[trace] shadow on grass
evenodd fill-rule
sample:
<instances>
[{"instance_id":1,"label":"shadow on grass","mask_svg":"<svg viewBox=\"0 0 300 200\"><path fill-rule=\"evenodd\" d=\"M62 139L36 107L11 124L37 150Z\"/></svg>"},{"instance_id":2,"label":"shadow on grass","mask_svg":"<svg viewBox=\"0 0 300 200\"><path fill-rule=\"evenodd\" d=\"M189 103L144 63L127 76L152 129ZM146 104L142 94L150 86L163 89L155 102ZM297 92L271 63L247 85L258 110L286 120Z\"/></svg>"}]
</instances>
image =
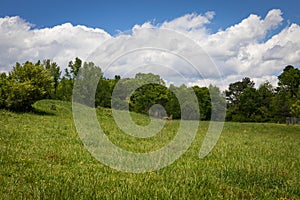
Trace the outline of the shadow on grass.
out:
<instances>
[{"instance_id":1,"label":"shadow on grass","mask_svg":"<svg viewBox=\"0 0 300 200\"><path fill-rule=\"evenodd\" d=\"M36 115L49 116L55 116L56 114L52 111L48 111L42 110L35 108L34 108L30 111L29 112L29 113L36 114Z\"/></svg>"},{"instance_id":2,"label":"shadow on grass","mask_svg":"<svg viewBox=\"0 0 300 200\"><path fill-rule=\"evenodd\" d=\"M31 109L21 110L5 109L0 109L3 110L5 112L9 112L17 114L27 114L25 113L30 114L30 113L32 114L46 116L54 116L56 115L55 111L47 111L37 108L32 107Z\"/></svg>"}]
</instances>

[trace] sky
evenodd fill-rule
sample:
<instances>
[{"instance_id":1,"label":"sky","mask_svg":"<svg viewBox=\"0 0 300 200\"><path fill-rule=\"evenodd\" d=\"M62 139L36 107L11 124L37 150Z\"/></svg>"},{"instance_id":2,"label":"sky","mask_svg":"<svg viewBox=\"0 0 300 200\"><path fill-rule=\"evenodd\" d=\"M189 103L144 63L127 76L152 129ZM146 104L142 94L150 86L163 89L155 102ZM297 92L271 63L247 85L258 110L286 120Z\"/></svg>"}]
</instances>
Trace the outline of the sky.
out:
<instances>
[{"instance_id":1,"label":"sky","mask_svg":"<svg viewBox=\"0 0 300 200\"><path fill-rule=\"evenodd\" d=\"M225 90L229 83L240 80L247 75L255 81L257 86L267 80L273 84L277 83L277 77L286 65L300 66L300 2L296 0L285 1L281 0L250 0L242 1L192 0L188 1L178 0L147 1L143 0L126 1L76 0L71 1L45 0L2 0L0 8L0 72L8 72L16 62L35 61L49 58L58 63L63 70L69 61L79 56L83 60L93 58L103 67L107 77L118 73L122 76L130 76L142 68L147 71L160 73L166 81L175 83L183 77L187 85L206 85L211 83L216 85ZM124 53L128 56L121 58L108 69L103 66ZM195 52L201 53L205 52L212 62L205 62L202 56L195 60ZM201 75L195 73L183 58L191 60ZM137 49L152 47L153 48L129 54L133 48ZM156 29L159 33L155 37L152 29ZM157 48L163 48L165 52L158 51ZM156 65L165 67L153 67Z\"/></svg>"}]
</instances>

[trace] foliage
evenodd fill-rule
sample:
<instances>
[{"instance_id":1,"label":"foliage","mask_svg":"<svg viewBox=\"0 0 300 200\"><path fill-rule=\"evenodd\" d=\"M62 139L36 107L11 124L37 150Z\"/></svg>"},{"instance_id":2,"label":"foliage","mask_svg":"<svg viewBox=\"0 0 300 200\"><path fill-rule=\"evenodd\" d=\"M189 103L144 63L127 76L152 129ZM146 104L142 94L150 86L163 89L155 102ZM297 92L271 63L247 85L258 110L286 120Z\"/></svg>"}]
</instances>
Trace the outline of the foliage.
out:
<instances>
[{"instance_id":1,"label":"foliage","mask_svg":"<svg viewBox=\"0 0 300 200\"><path fill-rule=\"evenodd\" d=\"M76 57L74 62L72 61L69 62L68 66L69 67L65 69L65 76L70 79L73 79L74 80L77 76L81 67L82 67L82 60L77 57Z\"/></svg>"},{"instance_id":2,"label":"foliage","mask_svg":"<svg viewBox=\"0 0 300 200\"><path fill-rule=\"evenodd\" d=\"M257 95L256 90L254 87L254 82L249 79L251 78L246 77L241 80L243 81L238 81L229 85L229 89L225 91L228 108L228 110L226 118L228 121L253 121L253 117L257 111L253 109L257 109Z\"/></svg>"},{"instance_id":3,"label":"foliage","mask_svg":"<svg viewBox=\"0 0 300 200\"><path fill-rule=\"evenodd\" d=\"M295 107L296 103L300 98L300 70L290 65L286 66L278 77L278 87L274 88L268 81L262 84L257 88L254 87L254 83L248 76L239 81L230 84L228 88L223 94L216 86L202 87L198 86L188 87L184 85L176 86L172 84L168 87L165 84L164 80L158 75L150 73L137 73L134 78L122 78L117 75L111 79L104 77L103 73L100 67L91 62L83 62L77 57L74 61L70 61L62 76L60 68L55 62L49 60L39 61L35 64L26 61L23 66L17 63L12 72L8 75L2 73L0 77L0 108L4 108L21 111L29 110L32 103L39 99L46 98L71 101L73 92L77 91L75 95L77 101L90 106L119 109L123 110L126 109L140 113L147 114L154 112L154 105L159 104L163 107L155 107L156 117L162 117L165 115L172 115L175 120L183 117L187 119L199 119L196 109L200 109L200 120L208 120L223 121L226 107L226 121L253 122L280 122L284 124L286 117L295 116ZM195 93L196 99L192 100L193 97ZM95 93L95 97L90 95Z\"/></svg>"},{"instance_id":4,"label":"foliage","mask_svg":"<svg viewBox=\"0 0 300 200\"><path fill-rule=\"evenodd\" d=\"M162 78L158 75L157 75L150 73L147 74L143 73L137 73L135 77L135 79L139 79L144 81L146 83L152 83L160 85L165 85L165 83Z\"/></svg>"},{"instance_id":5,"label":"foliage","mask_svg":"<svg viewBox=\"0 0 300 200\"><path fill-rule=\"evenodd\" d=\"M50 74L53 78L53 84L54 88L53 89L50 93L50 97L54 99L57 97L57 89L60 81L61 75L61 71L59 66L54 62L52 62L48 59L46 60L44 60L43 64L44 68L50 72Z\"/></svg>"},{"instance_id":6,"label":"foliage","mask_svg":"<svg viewBox=\"0 0 300 200\"><path fill-rule=\"evenodd\" d=\"M168 100L168 91L166 87L162 85L151 83L149 84L143 85L143 86L134 91L135 92L131 95L130 100L131 109L136 112L140 112L146 114L148 114L150 107L156 104L161 104L159 105L165 106ZM162 117L160 112L157 117Z\"/></svg>"},{"instance_id":7,"label":"foliage","mask_svg":"<svg viewBox=\"0 0 300 200\"><path fill-rule=\"evenodd\" d=\"M0 76L0 109L4 108L6 107L7 91L8 84L7 75L5 73L1 73Z\"/></svg>"},{"instance_id":8,"label":"foliage","mask_svg":"<svg viewBox=\"0 0 300 200\"><path fill-rule=\"evenodd\" d=\"M31 105L35 102L49 96L51 92L53 85L53 78L50 74L50 71L46 69L38 63L34 64L30 62L27 62L23 65L17 64L9 74L6 81L4 76L2 76L2 85L4 82L4 87L1 87L5 94L5 107L12 110L17 111L26 111L31 109ZM2 102L3 105L3 99Z\"/></svg>"},{"instance_id":9,"label":"foliage","mask_svg":"<svg viewBox=\"0 0 300 200\"><path fill-rule=\"evenodd\" d=\"M100 79L102 78L103 74L101 68L95 65L94 63L90 62L89 63L85 62L78 73L76 75L76 84L74 85L73 96L73 100L79 103L81 103L87 105L91 107L95 107L95 96L91 95L96 93L97 86Z\"/></svg>"},{"instance_id":10,"label":"foliage","mask_svg":"<svg viewBox=\"0 0 300 200\"><path fill-rule=\"evenodd\" d=\"M225 91L226 97L226 99L228 103L228 107L234 106L239 103L240 99L240 96L246 88L253 88L254 86L254 82L249 79L251 78L246 77L241 80L243 81L238 81L229 85L229 89Z\"/></svg>"},{"instance_id":11,"label":"foliage","mask_svg":"<svg viewBox=\"0 0 300 200\"><path fill-rule=\"evenodd\" d=\"M214 121L224 121L226 113L226 99L218 87L211 85L210 84L208 89L210 94L212 110L211 108L211 117L210 119Z\"/></svg>"},{"instance_id":12,"label":"foliage","mask_svg":"<svg viewBox=\"0 0 300 200\"><path fill-rule=\"evenodd\" d=\"M296 102L292 104L290 108L291 112L291 115L295 117L300 117L300 100L297 100Z\"/></svg>"},{"instance_id":13,"label":"foliage","mask_svg":"<svg viewBox=\"0 0 300 200\"><path fill-rule=\"evenodd\" d=\"M289 93L291 97L296 97L297 94L299 89L300 83L300 70L290 65L289 65L284 68L283 73L281 73L278 77L279 81L278 84L280 88L278 89L283 90L284 90L288 93Z\"/></svg>"},{"instance_id":14,"label":"foliage","mask_svg":"<svg viewBox=\"0 0 300 200\"><path fill-rule=\"evenodd\" d=\"M200 114L200 119L203 120L210 120L211 114L211 100L209 88L205 87L194 86L192 87L194 91L198 101Z\"/></svg>"}]
</instances>

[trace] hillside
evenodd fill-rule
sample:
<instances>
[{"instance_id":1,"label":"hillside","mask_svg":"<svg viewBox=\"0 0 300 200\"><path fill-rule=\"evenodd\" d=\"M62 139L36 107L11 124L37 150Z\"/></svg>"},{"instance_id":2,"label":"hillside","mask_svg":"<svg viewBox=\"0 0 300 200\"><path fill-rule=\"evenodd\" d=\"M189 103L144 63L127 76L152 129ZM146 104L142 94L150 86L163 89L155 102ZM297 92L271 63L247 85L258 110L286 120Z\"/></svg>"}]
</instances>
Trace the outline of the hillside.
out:
<instances>
[{"instance_id":1,"label":"hillside","mask_svg":"<svg viewBox=\"0 0 300 200\"><path fill-rule=\"evenodd\" d=\"M196 138L187 152L171 165L158 171L136 174L117 171L100 163L86 150L77 134L73 121L71 103L52 100L42 100L34 104L35 111L30 113L15 113L0 109L0 196L4 199L100 199L108 198L151 199L159 198L164 199L296 199L300 199L300 147L300 125L288 126L280 124L262 123L226 123L219 141L211 153L203 159L199 159L198 154L209 123L201 121ZM139 139L123 134L114 122L110 109L97 108L97 114L101 127L112 142L125 149L136 152L145 152L157 150L167 144L176 134L180 121L175 120L166 122L165 128L151 139ZM131 112L131 116L136 123L142 125L147 125L150 121L147 116Z\"/></svg>"}]
</instances>

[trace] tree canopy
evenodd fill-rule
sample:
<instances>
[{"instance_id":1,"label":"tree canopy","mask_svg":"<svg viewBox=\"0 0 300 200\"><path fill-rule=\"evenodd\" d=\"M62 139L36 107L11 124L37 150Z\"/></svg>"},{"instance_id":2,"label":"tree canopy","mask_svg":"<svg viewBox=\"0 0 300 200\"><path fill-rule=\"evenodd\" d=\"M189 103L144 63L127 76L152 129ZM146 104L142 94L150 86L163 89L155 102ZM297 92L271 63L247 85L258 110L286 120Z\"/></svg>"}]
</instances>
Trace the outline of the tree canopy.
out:
<instances>
[{"instance_id":1,"label":"tree canopy","mask_svg":"<svg viewBox=\"0 0 300 200\"><path fill-rule=\"evenodd\" d=\"M222 93L216 86L202 87L198 86L188 87L185 85L178 86L172 85L166 86L165 81L158 75L150 73L137 73L134 78L122 78L118 75L111 79L105 77L100 67L91 62L83 62L78 57L74 61L70 61L63 74L61 68L54 62L50 60L38 61L37 63L27 62L23 64L16 63L11 72L0 74L0 108L18 111L26 111L32 109L32 104L41 99L47 98L58 99L68 101L75 97L77 102L85 104L92 107L97 106L119 109L130 109L131 111L148 114L152 116L161 118L165 115L172 115L174 119L184 118L186 119L217 120L223 120L226 106L226 121L273 122L285 122L285 117L300 117L300 70L290 65L286 66L278 77L278 87L274 87L267 81L256 88L254 83L248 76L234 83L230 83L228 89ZM155 110L153 106L158 104L162 106L155 107ZM96 94L92 97L90 94Z\"/></svg>"}]
</instances>

